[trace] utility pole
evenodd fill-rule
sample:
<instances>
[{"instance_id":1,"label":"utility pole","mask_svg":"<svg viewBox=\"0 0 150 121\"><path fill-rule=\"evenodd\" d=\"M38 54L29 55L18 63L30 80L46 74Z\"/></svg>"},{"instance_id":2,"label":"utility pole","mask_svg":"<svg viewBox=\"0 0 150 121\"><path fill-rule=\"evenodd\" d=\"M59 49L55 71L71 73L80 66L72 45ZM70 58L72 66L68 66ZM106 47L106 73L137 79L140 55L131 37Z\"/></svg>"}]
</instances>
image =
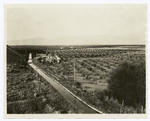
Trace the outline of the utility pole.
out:
<instances>
[{"instance_id":1,"label":"utility pole","mask_svg":"<svg viewBox=\"0 0 150 121\"><path fill-rule=\"evenodd\" d=\"M74 63L74 84L75 82L75 61Z\"/></svg>"}]
</instances>

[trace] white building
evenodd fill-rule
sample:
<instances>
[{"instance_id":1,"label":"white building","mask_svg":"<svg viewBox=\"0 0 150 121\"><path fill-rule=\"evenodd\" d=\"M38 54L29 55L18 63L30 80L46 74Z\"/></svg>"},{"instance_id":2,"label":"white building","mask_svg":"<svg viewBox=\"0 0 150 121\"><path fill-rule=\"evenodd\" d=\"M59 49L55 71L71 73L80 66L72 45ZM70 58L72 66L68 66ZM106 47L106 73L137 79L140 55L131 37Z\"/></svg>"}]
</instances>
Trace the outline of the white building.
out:
<instances>
[{"instance_id":1,"label":"white building","mask_svg":"<svg viewBox=\"0 0 150 121\"><path fill-rule=\"evenodd\" d=\"M46 54L37 54L37 57L41 57L43 62L43 60L48 61L51 63L52 63L56 61L58 64L60 62L61 58L59 58L56 54L53 56L50 54L49 53L46 57Z\"/></svg>"},{"instance_id":2,"label":"white building","mask_svg":"<svg viewBox=\"0 0 150 121\"><path fill-rule=\"evenodd\" d=\"M32 63L32 52L31 54L30 52L29 57L28 63Z\"/></svg>"}]
</instances>

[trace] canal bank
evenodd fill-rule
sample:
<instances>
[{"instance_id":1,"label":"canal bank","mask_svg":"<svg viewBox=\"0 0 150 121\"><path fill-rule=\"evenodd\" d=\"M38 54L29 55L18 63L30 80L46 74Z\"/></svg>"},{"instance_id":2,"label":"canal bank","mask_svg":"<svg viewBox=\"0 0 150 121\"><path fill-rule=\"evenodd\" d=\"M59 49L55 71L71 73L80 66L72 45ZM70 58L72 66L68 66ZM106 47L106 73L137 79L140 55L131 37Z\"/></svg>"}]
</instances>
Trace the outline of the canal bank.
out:
<instances>
[{"instance_id":1,"label":"canal bank","mask_svg":"<svg viewBox=\"0 0 150 121\"><path fill-rule=\"evenodd\" d=\"M62 85L58 82L55 80L51 78L41 69L32 63L30 64L29 64L32 68L46 80L62 95L67 101L75 107L79 108L78 109L83 111L88 114L102 114L102 112L89 105L77 96L75 95Z\"/></svg>"}]
</instances>

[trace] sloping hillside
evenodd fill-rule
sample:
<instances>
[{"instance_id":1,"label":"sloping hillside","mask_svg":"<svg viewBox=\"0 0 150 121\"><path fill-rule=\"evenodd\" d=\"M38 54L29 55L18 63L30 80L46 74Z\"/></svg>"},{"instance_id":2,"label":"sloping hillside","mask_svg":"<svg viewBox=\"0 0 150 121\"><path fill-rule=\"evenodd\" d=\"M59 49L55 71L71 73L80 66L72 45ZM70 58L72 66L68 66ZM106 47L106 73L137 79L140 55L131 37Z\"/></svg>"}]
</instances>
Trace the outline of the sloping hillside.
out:
<instances>
[{"instance_id":1,"label":"sloping hillside","mask_svg":"<svg viewBox=\"0 0 150 121\"><path fill-rule=\"evenodd\" d=\"M23 56L17 52L13 50L10 46L7 45L7 51L6 49L7 53L6 57L7 61L7 64L26 64L26 62Z\"/></svg>"},{"instance_id":2,"label":"sloping hillside","mask_svg":"<svg viewBox=\"0 0 150 121\"><path fill-rule=\"evenodd\" d=\"M7 94L6 93L7 99L7 114L29 114L52 113L78 113L76 108L75 108L70 104L69 104L65 98L61 95L45 80L39 75L33 71L30 67L31 66L26 66L27 62L25 61L23 56L8 46L7 47L7 56L6 54L7 60L7 80L6 84Z\"/></svg>"}]
</instances>

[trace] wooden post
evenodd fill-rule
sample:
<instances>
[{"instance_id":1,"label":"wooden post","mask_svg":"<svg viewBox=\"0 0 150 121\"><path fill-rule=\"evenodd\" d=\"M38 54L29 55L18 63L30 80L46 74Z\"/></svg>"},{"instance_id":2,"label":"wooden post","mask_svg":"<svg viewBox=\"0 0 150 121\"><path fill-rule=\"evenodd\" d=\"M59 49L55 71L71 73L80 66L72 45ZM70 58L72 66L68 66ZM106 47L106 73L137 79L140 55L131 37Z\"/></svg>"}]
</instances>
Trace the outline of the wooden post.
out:
<instances>
[{"instance_id":1,"label":"wooden post","mask_svg":"<svg viewBox=\"0 0 150 121\"><path fill-rule=\"evenodd\" d=\"M75 82L75 62L74 64L74 84Z\"/></svg>"},{"instance_id":2,"label":"wooden post","mask_svg":"<svg viewBox=\"0 0 150 121\"><path fill-rule=\"evenodd\" d=\"M124 106L124 99L122 102L122 106Z\"/></svg>"},{"instance_id":3,"label":"wooden post","mask_svg":"<svg viewBox=\"0 0 150 121\"><path fill-rule=\"evenodd\" d=\"M124 105L124 101L123 99L122 104L120 107L120 114L122 110L122 108Z\"/></svg>"},{"instance_id":4,"label":"wooden post","mask_svg":"<svg viewBox=\"0 0 150 121\"><path fill-rule=\"evenodd\" d=\"M121 113L121 109L122 109L120 105L120 115Z\"/></svg>"},{"instance_id":5,"label":"wooden post","mask_svg":"<svg viewBox=\"0 0 150 121\"><path fill-rule=\"evenodd\" d=\"M143 106L141 106L141 113L143 113Z\"/></svg>"}]
</instances>

